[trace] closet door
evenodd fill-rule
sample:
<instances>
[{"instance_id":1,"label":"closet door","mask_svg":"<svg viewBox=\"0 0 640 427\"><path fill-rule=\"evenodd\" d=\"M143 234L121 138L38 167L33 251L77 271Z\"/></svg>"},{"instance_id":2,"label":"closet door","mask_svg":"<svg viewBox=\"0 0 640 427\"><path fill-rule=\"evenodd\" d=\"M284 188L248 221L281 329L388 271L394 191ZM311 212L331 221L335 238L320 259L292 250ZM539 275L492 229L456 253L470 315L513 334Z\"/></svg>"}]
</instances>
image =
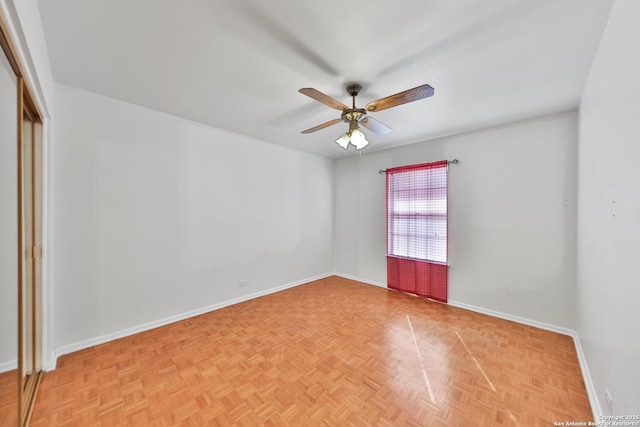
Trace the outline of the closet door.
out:
<instances>
[{"instance_id":1,"label":"closet door","mask_svg":"<svg viewBox=\"0 0 640 427\"><path fill-rule=\"evenodd\" d=\"M20 415L23 425L27 423L32 409L40 379L41 367L41 271L42 248L41 243L42 200L41 159L42 148L41 139L42 129L39 116L25 89L22 79L19 79L19 108L22 112L18 125L20 129L18 146L19 212L19 228L21 235L19 242L19 252L22 256L19 271L18 309L19 337L18 345L20 382Z\"/></svg>"},{"instance_id":2,"label":"closet door","mask_svg":"<svg viewBox=\"0 0 640 427\"><path fill-rule=\"evenodd\" d=\"M42 209L42 120L23 78L23 70L17 58L13 43L9 37L4 17L0 15L0 350L0 426L27 426L33 406L41 375L41 332L42 324L41 311Z\"/></svg>"}]
</instances>

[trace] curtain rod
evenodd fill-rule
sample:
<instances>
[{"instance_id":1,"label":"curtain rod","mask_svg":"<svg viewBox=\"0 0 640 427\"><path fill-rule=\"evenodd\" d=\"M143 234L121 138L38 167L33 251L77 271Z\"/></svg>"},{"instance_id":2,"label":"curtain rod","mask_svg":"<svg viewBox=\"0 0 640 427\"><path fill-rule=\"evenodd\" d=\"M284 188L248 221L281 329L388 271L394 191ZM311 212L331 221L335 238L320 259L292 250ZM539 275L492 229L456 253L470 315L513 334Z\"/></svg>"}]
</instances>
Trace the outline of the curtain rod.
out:
<instances>
[{"instance_id":1,"label":"curtain rod","mask_svg":"<svg viewBox=\"0 0 640 427\"><path fill-rule=\"evenodd\" d=\"M447 161L447 164L452 164L456 165L460 163L461 162L457 159L452 159L454 160ZM380 174L382 174L386 173L386 170L381 169L377 172Z\"/></svg>"}]
</instances>

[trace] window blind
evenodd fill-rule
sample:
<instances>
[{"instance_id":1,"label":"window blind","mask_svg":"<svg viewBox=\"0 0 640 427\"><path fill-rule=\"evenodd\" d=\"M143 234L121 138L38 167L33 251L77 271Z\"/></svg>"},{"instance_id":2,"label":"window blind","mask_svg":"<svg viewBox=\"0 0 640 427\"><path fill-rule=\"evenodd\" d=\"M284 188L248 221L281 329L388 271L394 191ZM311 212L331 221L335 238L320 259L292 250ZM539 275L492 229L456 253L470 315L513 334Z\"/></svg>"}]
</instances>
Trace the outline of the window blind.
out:
<instances>
[{"instance_id":1,"label":"window blind","mask_svg":"<svg viewBox=\"0 0 640 427\"><path fill-rule=\"evenodd\" d=\"M387 254L391 256L447 264L447 162L439 162L387 170Z\"/></svg>"},{"instance_id":2,"label":"window blind","mask_svg":"<svg viewBox=\"0 0 640 427\"><path fill-rule=\"evenodd\" d=\"M387 169L386 177L387 207L387 233L388 287L439 300L446 301L447 288L447 234L448 230L447 213L447 160L435 162Z\"/></svg>"}]
</instances>

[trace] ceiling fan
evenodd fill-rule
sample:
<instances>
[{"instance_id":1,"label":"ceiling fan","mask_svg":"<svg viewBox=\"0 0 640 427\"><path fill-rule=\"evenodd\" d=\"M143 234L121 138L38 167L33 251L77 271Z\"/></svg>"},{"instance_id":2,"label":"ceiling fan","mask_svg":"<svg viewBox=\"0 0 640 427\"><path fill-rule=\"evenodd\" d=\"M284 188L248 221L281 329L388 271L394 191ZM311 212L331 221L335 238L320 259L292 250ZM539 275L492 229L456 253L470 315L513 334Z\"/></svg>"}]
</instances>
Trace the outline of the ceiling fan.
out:
<instances>
[{"instance_id":1,"label":"ceiling fan","mask_svg":"<svg viewBox=\"0 0 640 427\"><path fill-rule=\"evenodd\" d=\"M301 133L308 134L341 122L349 123L349 130L335 141L339 146L346 150L351 143L358 150L363 150L369 143L363 132L359 130L359 124L378 135L384 135L393 130L383 123L371 117L366 113L379 111L433 96L434 88L426 84L368 103L364 108L356 108L355 99L361 89L361 84L351 84L346 87L347 92L352 98L352 104L351 108L339 101L313 88L301 88L299 92L315 100L335 109L342 111L341 117L324 123L303 131Z\"/></svg>"}]
</instances>

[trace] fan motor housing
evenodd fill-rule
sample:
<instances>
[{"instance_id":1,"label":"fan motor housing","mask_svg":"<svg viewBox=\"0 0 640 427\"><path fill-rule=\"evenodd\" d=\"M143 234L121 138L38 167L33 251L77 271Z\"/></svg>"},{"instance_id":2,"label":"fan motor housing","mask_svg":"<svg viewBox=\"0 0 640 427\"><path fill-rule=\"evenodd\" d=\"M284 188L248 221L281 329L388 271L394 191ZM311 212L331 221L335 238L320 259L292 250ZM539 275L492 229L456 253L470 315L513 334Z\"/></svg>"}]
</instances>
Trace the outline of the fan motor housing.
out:
<instances>
[{"instance_id":1,"label":"fan motor housing","mask_svg":"<svg viewBox=\"0 0 640 427\"><path fill-rule=\"evenodd\" d=\"M354 84L356 83L348 85L346 89L348 94L353 97L358 95L362 87L360 84Z\"/></svg>"},{"instance_id":2,"label":"fan motor housing","mask_svg":"<svg viewBox=\"0 0 640 427\"><path fill-rule=\"evenodd\" d=\"M345 122L357 121L361 121L365 119L367 115L367 113L365 109L351 109L344 111L341 116L341 119Z\"/></svg>"}]
</instances>

